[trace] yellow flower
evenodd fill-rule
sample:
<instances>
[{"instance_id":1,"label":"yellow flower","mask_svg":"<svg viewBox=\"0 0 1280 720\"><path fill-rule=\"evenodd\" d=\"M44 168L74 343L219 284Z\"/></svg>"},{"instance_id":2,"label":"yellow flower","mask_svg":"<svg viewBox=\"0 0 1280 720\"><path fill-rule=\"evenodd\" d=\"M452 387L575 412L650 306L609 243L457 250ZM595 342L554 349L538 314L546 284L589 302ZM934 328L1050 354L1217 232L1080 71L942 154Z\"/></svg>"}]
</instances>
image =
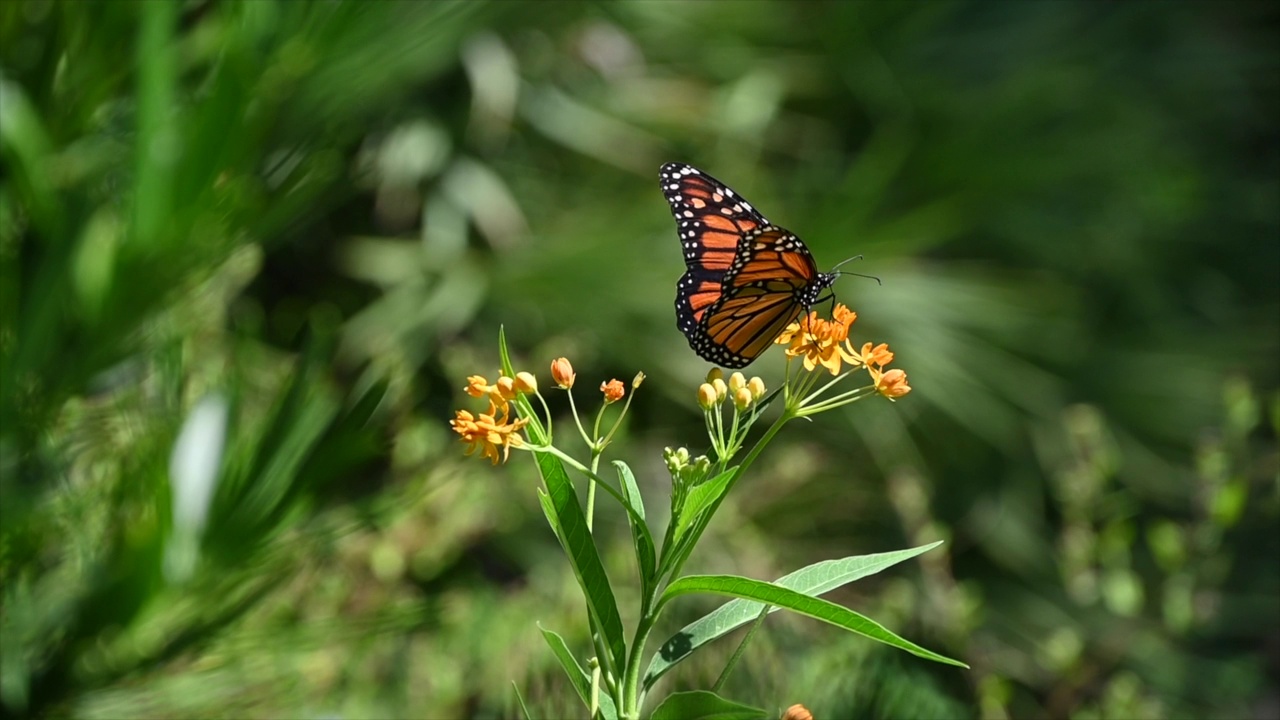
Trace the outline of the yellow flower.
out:
<instances>
[{"instance_id":1,"label":"yellow flower","mask_svg":"<svg viewBox=\"0 0 1280 720\"><path fill-rule=\"evenodd\" d=\"M497 384L489 385L485 377L477 375L468 376L468 384L465 391L474 398L488 397L490 401L490 406L488 410L488 415L493 416L507 412L507 401L514 397L514 386L510 378L500 377ZM504 379L506 388L504 392Z\"/></svg>"},{"instance_id":2,"label":"yellow flower","mask_svg":"<svg viewBox=\"0 0 1280 720\"><path fill-rule=\"evenodd\" d=\"M611 379L609 382L601 384L600 389L604 396L605 403L610 404L619 400L625 395L625 388L622 382L616 379Z\"/></svg>"},{"instance_id":3,"label":"yellow flower","mask_svg":"<svg viewBox=\"0 0 1280 720\"><path fill-rule=\"evenodd\" d=\"M848 330L857 315L843 306L836 306L841 311L836 314L839 319L835 321L828 321L818 317L816 312L812 311L787 327L775 342L789 346L785 352L790 357L802 357L805 370L812 371L820 364L834 375L839 374L843 362L856 363L858 359L847 342Z\"/></svg>"},{"instance_id":4,"label":"yellow flower","mask_svg":"<svg viewBox=\"0 0 1280 720\"><path fill-rule=\"evenodd\" d=\"M726 398L728 389L724 381L720 378L716 378L710 382L716 394L717 401L721 402Z\"/></svg>"},{"instance_id":5,"label":"yellow flower","mask_svg":"<svg viewBox=\"0 0 1280 720\"><path fill-rule=\"evenodd\" d=\"M500 460L506 462L511 447L519 447L524 443L518 431L527 423L528 419L518 419L512 422L508 422L509 417L505 412L500 419L491 414L481 414L477 417L465 410L458 410L454 419L450 421L453 430L461 436L461 441L468 444L467 455L471 455L478 449L483 457L490 458L495 466ZM499 446L503 450L500 456L498 450Z\"/></svg>"},{"instance_id":6,"label":"yellow flower","mask_svg":"<svg viewBox=\"0 0 1280 720\"><path fill-rule=\"evenodd\" d=\"M468 385L464 390L473 397L480 398L488 394L493 389L488 384L486 379L483 376L475 375L467 377Z\"/></svg>"},{"instance_id":7,"label":"yellow flower","mask_svg":"<svg viewBox=\"0 0 1280 720\"><path fill-rule=\"evenodd\" d=\"M868 367L876 388L878 392L890 400L894 400L907 394L912 390L908 384L906 373L899 369L891 369L882 373L878 370Z\"/></svg>"},{"instance_id":8,"label":"yellow flower","mask_svg":"<svg viewBox=\"0 0 1280 720\"><path fill-rule=\"evenodd\" d=\"M709 383L704 383L699 386L697 393L697 400L699 405L705 410L709 410L717 404L717 394L715 388Z\"/></svg>"},{"instance_id":9,"label":"yellow flower","mask_svg":"<svg viewBox=\"0 0 1280 720\"><path fill-rule=\"evenodd\" d=\"M735 405L739 411L744 411L751 405L754 399L750 390L744 386L737 389L733 396L733 400Z\"/></svg>"},{"instance_id":10,"label":"yellow flower","mask_svg":"<svg viewBox=\"0 0 1280 720\"><path fill-rule=\"evenodd\" d=\"M551 364L551 370L553 381L562 389L571 389L575 381L576 375L571 364L567 358L562 357L554 360Z\"/></svg>"},{"instance_id":11,"label":"yellow flower","mask_svg":"<svg viewBox=\"0 0 1280 720\"><path fill-rule=\"evenodd\" d=\"M766 388L763 381L757 376L753 376L747 384L747 387L750 391L754 400L758 400L765 395Z\"/></svg>"}]
</instances>

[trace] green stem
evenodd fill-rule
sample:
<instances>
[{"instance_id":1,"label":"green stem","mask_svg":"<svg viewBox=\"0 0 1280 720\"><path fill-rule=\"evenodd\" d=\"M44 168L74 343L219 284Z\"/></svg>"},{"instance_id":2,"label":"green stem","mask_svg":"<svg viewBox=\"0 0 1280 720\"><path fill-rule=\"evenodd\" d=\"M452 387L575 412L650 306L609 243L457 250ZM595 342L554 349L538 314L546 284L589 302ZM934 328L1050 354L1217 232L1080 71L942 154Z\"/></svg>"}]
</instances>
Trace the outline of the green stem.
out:
<instances>
[{"instance_id":1,"label":"green stem","mask_svg":"<svg viewBox=\"0 0 1280 720\"><path fill-rule=\"evenodd\" d=\"M589 534L593 531L593 521L596 490L597 482L589 482L586 513L586 523ZM598 476L598 466L601 455L597 452L592 452L591 471L591 476Z\"/></svg>"},{"instance_id":2,"label":"green stem","mask_svg":"<svg viewBox=\"0 0 1280 720\"><path fill-rule=\"evenodd\" d=\"M628 657L622 692L622 702L620 706L621 717L625 720L636 720L639 716L640 706L639 683L641 661L644 647L657 618L657 612L642 617L637 626L630 653Z\"/></svg>"},{"instance_id":3,"label":"green stem","mask_svg":"<svg viewBox=\"0 0 1280 720\"><path fill-rule=\"evenodd\" d=\"M684 563L690 555L694 546L720 505L743 475L784 424L795 417L792 407L785 407L783 412L766 431L764 435L758 440L742 463L737 469L720 496L703 515L694 528L690 530L695 541L689 543L682 557L678 557L671 573L672 578L678 577Z\"/></svg>"},{"instance_id":4,"label":"green stem","mask_svg":"<svg viewBox=\"0 0 1280 720\"><path fill-rule=\"evenodd\" d=\"M766 604L729 660L712 689L713 692L718 694L754 635L763 623L772 606Z\"/></svg>"},{"instance_id":5,"label":"green stem","mask_svg":"<svg viewBox=\"0 0 1280 720\"><path fill-rule=\"evenodd\" d=\"M576 406L571 389L567 390L571 407L571 411L577 427L585 443L590 447L594 447L594 439L588 436L581 422Z\"/></svg>"}]
</instances>

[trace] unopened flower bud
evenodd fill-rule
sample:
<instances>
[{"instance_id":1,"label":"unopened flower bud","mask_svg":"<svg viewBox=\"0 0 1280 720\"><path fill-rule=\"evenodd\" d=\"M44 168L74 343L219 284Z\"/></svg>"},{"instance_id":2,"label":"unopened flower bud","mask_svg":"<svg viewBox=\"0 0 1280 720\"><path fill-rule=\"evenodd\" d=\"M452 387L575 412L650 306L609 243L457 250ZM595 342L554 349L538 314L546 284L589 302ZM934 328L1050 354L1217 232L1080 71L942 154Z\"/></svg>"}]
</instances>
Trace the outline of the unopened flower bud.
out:
<instances>
[{"instance_id":1,"label":"unopened flower bud","mask_svg":"<svg viewBox=\"0 0 1280 720\"><path fill-rule=\"evenodd\" d=\"M638 372L634 378L632 382L632 389L638 389L646 377L643 372Z\"/></svg>"},{"instance_id":2,"label":"unopened flower bud","mask_svg":"<svg viewBox=\"0 0 1280 720\"><path fill-rule=\"evenodd\" d=\"M704 383L699 386L697 394L698 404L705 410L709 410L714 407L717 401L717 394L715 389L710 383Z\"/></svg>"},{"instance_id":3,"label":"unopened flower bud","mask_svg":"<svg viewBox=\"0 0 1280 720\"><path fill-rule=\"evenodd\" d=\"M496 387L499 395L505 400L511 400L515 398L516 394L515 381L509 377L503 376L498 379L496 383Z\"/></svg>"},{"instance_id":4,"label":"unopened flower bud","mask_svg":"<svg viewBox=\"0 0 1280 720\"><path fill-rule=\"evenodd\" d=\"M734 394L733 400L736 407L741 411L746 410L752 403L754 399L750 390L745 387L740 387Z\"/></svg>"},{"instance_id":5,"label":"unopened flower bud","mask_svg":"<svg viewBox=\"0 0 1280 720\"><path fill-rule=\"evenodd\" d=\"M571 364L567 358L562 357L554 360L551 364L551 370L553 381L562 389L569 389L573 386L576 375Z\"/></svg>"},{"instance_id":6,"label":"unopened flower bud","mask_svg":"<svg viewBox=\"0 0 1280 720\"><path fill-rule=\"evenodd\" d=\"M723 378L723 373L721 369L717 367L713 367L707 374L705 382L712 383L716 380Z\"/></svg>"},{"instance_id":7,"label":"unopened flower bud","mask_svg":"<svg viewBox=\"0 0 1280 720\"><path fill-rule=\"evenodd\" d=\"M802 704L795 704L786 709L780 720L814 720L812 713Z\"/></svg>"},{"instance_id":8,"label":"unopened flower bud","mask_svg":"<svg viewBox=\"0 0 1280 720\"><path fill-rule=\"evenodd\" d=\"M515 389L519 392L525 394L537 393L537 382L535 376L528 372L520 372L516 374L515 383Z\"/></svg>"},{"instance_id":9,"label":"unopened flower bud","mask_svg":"<svg viewBox=\"0 0 1280 720\"><path fill-rule=\"evenodd\" d=\"M717 378L711 383L716 393L717 400L722 402L727 395L727 386L723 380L719 378Z\"/></svg>"},{"instance_id":10,"label":"unopened flower bud","mask_svg":"<svg viewBox=\"0 0 1280 720\"><path fill-rule=\"evenodd\" d=\"M757 376L751 378L747 385L754 399L757 400L764 396L766 389L763 380Z\"/></svg>"},{"instance_id":11,"label":"unopened flower bud","mask_svg":"<svg viewBox=\"0 0 1280 720\"><path fill-rule=\"evenodd\" d=\"M746 380L744 375L740 372L734 372L730 377L728 383L728 388L730 392L735 393L740 389L746 386Z\"/></svg>"}]
</instances>

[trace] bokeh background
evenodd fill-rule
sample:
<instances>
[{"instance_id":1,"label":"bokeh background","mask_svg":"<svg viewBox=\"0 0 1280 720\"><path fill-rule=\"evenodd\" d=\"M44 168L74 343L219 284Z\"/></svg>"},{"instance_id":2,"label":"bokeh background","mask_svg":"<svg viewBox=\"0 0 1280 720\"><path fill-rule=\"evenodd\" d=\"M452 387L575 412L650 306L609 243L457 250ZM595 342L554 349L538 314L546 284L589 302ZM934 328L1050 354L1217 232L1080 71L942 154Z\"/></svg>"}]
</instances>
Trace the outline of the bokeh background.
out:
<instances>
[{"instance_id":1,"label":"bokeh background","mask_svg":"<svg viewBox=\"0 0 1280 720\"><path fill-rule=\"evenodd\" d=\"M575 361L584 406L600 381L648 373L615 452L635 466L651 508L666 507L662 446L706 446L692 394L707 369L675 329L671 302L681 254L655 174L665 160L689 161L720 177L807 241L823 267L860 252L859 269L884 280L841 279L836 292L860 314L855 337L891 343L915 391L899 403L866 402L789 427L725 505L687 569L774 578L807 562L948 540L941 550L830 595L916 642L971 663L971 672L935 665L810 621L772 615L725 692L766 708L804 702L819 718L1280 718L1280 370L1280 46L1275 3L683 2L28 2L0 5L0 411L0 709L8 717L515 717L514 681L539 718L582 714L533 622L558 630L585 654L581 597L535 502L536 475L526 455L498 468L463 456L447 425L468 373L496 374L496 331L504 325L518 365L540 373L560 354ZM597 532L627 620L636 607L625 522L604 502ZM735 634L673 672L658 690L709 687L736 643ZM717 603L679 604L660 637ZM776 350L751 369L776 386L782 367Z\"/></svg>"}]
</instances>

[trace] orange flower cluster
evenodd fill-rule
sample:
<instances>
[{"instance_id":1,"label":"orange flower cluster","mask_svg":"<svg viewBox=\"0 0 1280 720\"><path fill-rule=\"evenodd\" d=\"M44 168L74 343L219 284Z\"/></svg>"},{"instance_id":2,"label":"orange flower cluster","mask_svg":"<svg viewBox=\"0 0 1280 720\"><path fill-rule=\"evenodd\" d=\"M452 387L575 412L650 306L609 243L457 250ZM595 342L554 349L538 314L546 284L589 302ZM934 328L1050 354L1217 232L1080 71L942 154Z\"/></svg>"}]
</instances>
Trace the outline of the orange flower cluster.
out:
<instances>
[{"instance_id":1,"label":"orange flower cluster","mask_svg":"<svg viewBox=\"0 0 1280 720\"><path fill-rule=\"evenodd\" d=\"M487 413L475 415L465 410L456 410L455 419L449 421L452 427L469 446L466 452L469 456L479 449L482 457L490 458L494 464L508 459L510 447L520 447L524 442L518 431L527 423L528 419L512 419L509 402L519 393L536 392L536 380L530 373L520 372L514 379L503 375L491 386L483 376L475 375L469 377L465 391L474 398L489 398L490 405Z\"/></svg>"},{"instance_id":2,"label":"orange flower cluster","mask_svg":"<svg viewBox=\"0 0 1280 720\"><path fill-rule=\"evenodd\" d=\"M841 304L836 304L830 321L821 318L813 311L787 327L777 339L775 343L788 345L785 352L790 357L802 357L805 369L811 371L820 365L835 375L839 374L843 363L866 367L878 392L891 400L904 396L911 391L905 371L897 369L885 370L885 366L893 360L894 354L885 343L878 344L865 343L856 351L848 338L850 328L858 315Z\"/></svg>"},{"instance_id":3,"label":"orange flower cluster","mask_svg":"<svg viewBox=\"0 0 1280 720\"><path fill-rule=\"evenodd\" d=\"M830 371L832 375L838 375L844 362L857 365L862 359L855 353L848 339L849 330L858 315L841 304L836 304L831 321L819 317L815 310L787 326L775 342L789 346L785 352L790 357L802 357L805 369L812 372L819 364Z\"/></svg>"}]
</instances>

